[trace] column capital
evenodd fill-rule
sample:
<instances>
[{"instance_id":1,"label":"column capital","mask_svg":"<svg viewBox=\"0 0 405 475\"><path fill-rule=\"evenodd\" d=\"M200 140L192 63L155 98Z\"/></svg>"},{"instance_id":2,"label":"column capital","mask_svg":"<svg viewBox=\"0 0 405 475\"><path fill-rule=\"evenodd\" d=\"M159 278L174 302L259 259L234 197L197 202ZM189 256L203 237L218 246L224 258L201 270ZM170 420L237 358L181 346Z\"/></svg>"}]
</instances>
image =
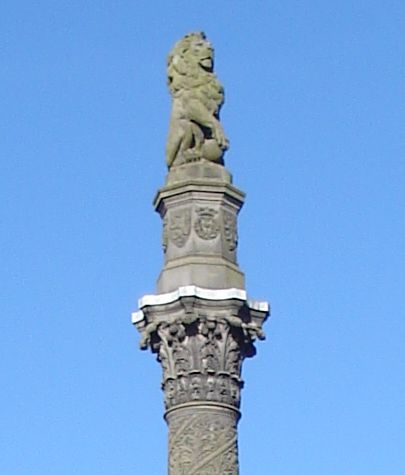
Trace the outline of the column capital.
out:
<instances>
[{"instance_id":1,"label":"column capital","mask_svg":"<svg viewBox=\"0 0 405 475\"><path fill-rule=\"evenodd\" d=\"M206 289L195 286L184 286L170 293L145 296L139 300L140 311L133 313L133 322L141 333L141 349L150 348L162 365L163 371L162 389L165 393L165 405L167 409L192 402L201 401L215 402L239 408L240 404L240 390L243 385L241 374L241 365L244 358L253 356L256 352L253 341L266 338L261 326L269 314L269 306L267 302L258 302L247 299L245 291L240 289Z\"/></svg>"}]
</instances>

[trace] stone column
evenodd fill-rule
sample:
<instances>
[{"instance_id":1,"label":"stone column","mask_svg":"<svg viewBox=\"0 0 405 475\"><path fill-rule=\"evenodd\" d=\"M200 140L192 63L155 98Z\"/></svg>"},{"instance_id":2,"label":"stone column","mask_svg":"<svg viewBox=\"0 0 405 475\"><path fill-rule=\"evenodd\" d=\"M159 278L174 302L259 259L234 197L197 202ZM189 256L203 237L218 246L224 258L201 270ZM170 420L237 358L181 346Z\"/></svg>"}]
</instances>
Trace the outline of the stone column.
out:
<instances>
[{"instance_id":1,"label":"stone column","mask_svg":"<svg viewBox=\"0 0 405 475\"><path fill-rule=\"evenodd\" d=\"M254 339L264 337L261 326L268 313L267 303L247 301L245 291L236 289L211 290L186 285L171 293L144 297L140 302L142 311L134 314L134 322L142 334L141 347L155 352L163 370L162 386L166 410L165 418L169 426L169 475L238 475L237 426L239 418L240 394L243 383L241 376L241 366L244 358L255 355Z\"/></svg>"},{"instance_id":2,"label":"stone column","mask_svg":"<svg viewBox=\"0 0 405 475\"><path fill-rule=\"evenodd\" d=\"M169 475L238 475L237 425L240 415L240 400L243 383L241 372L243 359L255 355L254 340L265 338L261 327L269 312L268 303L248 300L244 287L244 276L237 263L237 215L243 203L244 194L232 185L232 178L223 166L203 161L176 166L169 172L165 185L155 197L155 207L163 221L163 246L165 262L157 284L158 294L143 297L139 302L140 311L133 313L133 322L141 333L141 349L152 349L163 369L162 388L164 393L165 417L169 430Z\"/></svg>"},{"instance_id":3,"label":"stone column","mask_svg":"<svg viewBox=\"0 0 405 475\"><path fill-rule=\"evenodd\" d=\"M237 424L239 413L225 406L214 405L210 406L208 402L206 405L191 405L187 407L175 409L167 413L166 418L169 425L169 474L187 474L191 475L204 474L213 474L234 475L238 474Z\"/></svg>"}]
</instances>

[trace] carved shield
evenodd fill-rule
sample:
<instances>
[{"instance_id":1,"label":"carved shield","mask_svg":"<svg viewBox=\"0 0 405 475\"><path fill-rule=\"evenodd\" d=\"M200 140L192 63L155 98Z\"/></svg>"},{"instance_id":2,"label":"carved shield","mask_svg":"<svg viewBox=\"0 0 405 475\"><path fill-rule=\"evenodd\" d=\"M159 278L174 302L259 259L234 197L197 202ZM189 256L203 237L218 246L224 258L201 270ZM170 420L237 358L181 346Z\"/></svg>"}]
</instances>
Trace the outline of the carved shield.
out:
<instances>
[{"instance_id":1,"label":"carved shield","mask_svg":"<svg viewBox=\"0 0 405 475\"><path fill-rule=\"evenodd\" d=\"M178 247L183 247L185 244L191 231L191 214L189 209L184 209L176 211L170 215L169 222L168 231L169 239Z\"/></svg>"},{"instance_id":2,"label":"carved shield","mask_svg":"<svg viewBox=\"0 0 405 475\"><path fill-rule=\"evenodd\" d=\"M223 219L224 235L226 242L227 240L229 250L232 251L236 249L238 240L237 229L236 215L229 211L225 210L223 212Z\"/></svg>"},{"instance_id":3,"label":"carved shield","mask_svg":"<svg viewBox=\"0 0 405 475\"><path fill-rule=\"evenodd\" d=\"M207 208L200 208L196 210L198 216L194 226L195 231L197 235L201 238L205 240L210 240L215 238L219 233L219 227L218 222L216 216L218 212L211 208L205 207Z\"/></svg>"}]
</instances>

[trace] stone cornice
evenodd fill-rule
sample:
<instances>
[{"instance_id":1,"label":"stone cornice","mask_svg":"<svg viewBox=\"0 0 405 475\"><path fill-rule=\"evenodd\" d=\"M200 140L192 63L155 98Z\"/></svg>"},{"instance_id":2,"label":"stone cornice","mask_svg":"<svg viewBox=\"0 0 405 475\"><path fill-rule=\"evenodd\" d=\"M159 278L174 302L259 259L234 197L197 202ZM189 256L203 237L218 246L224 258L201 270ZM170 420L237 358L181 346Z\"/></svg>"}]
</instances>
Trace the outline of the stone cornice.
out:
<instances>
[{"instance_id":1,"label":"stone cornice","mask_svg":"<svg viewBox=\"0 0 405 475\"><path fill-rule=\"evenodd\" d=\"M166 305L174 302L184 297L195 297L200 299L216 301L231 300L239 300L245 302L249 309L261 312L269 313L270 310L268 302L264 301L259 301L248 299L246 291L242 289L233 288L223 289L207 289L192 285L187 286L183 286L174 291L162 294L155 294L146 295L138 300L138 306L140 310L132 313L132 323L136 324L140 322L144 319L144 314L143 310L145 307L152 306Z\"/></svg>"}]
</instances>

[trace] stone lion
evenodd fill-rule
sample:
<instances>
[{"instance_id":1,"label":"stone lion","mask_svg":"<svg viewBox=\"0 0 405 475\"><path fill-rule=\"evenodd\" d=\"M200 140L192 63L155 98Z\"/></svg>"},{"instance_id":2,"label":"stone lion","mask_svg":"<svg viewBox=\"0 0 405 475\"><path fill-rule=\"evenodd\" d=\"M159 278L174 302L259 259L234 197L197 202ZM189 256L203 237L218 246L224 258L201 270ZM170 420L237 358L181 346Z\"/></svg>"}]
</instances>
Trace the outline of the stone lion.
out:
<instances>
[{"instance_id":1,"label":"stone lion","mask_svg":"<svg viewBox=\"0 0 405 475\"><path fill-rule=\"evenodd\" d=\"M189 162L204 159L223 164L222 157L229 144L219 120L219 112L224 100L223 88L213 72L214 51L211 44L207 40L203 32L189 34L176 43L168 57L167 66L168 84L172 97L172 108L169 131L166 149L166 160L169 168Z\"/></svg>"}]
</instances>

